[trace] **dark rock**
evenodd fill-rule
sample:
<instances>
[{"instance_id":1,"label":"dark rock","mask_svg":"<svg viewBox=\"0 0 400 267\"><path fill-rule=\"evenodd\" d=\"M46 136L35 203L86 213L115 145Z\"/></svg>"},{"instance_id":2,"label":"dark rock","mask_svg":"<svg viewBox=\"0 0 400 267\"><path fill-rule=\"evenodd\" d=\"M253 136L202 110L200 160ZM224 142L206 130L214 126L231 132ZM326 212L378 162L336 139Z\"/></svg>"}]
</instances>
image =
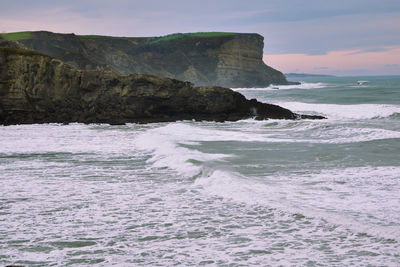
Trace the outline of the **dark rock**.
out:
<instances>
[{"instance_id":1,"label":"dark rock","mask_svg":"<svg viewBox=\"0 0 400 267\"><path fill-rule=\"evenodd\" d=\"M0 120L0 124L45 123L55 122L66 123L72 122L93 123L106 123L117 125L129 122L144 123L183 120L191 120L232 121L252 117L259 119L296 119L305 115L298 115L288 110L275 105L260 103L254 99L248 100L242 95L227 88L207 86L196 87L191 83L148 75L136 74L122 76L110 71L79 70L59 60L30 51L11 48L0 48ZM318 118L312 115L303 118Z\"/></svg>"},{"instance_id":2,"label":"dark rock","mask_svg":"<svg viewBox=\"0 0 400 267\"><path fill-rule=\"evenodd\" d=\"M123 75L136 73L153 75L189 81L197 85L209 86L211 85L227 87L266 87L272 84L289 84L284 75L280 72L266 65L262 60L264 43L262 35L256 34L230 33L210 33L178 34L162 37L148 37L134 38L99 36L80 36L72 34L62 34L40 31L38 32L30 32L28 37L12 41L0 40L0 46L5 46L30 49L50 56L59 59L80 69L105 70L111 70ZM91 90L91 86L87 86L87 90ZM112 83L116 81L108 81ZM144 81L136 81L140 83Z\"/></svg>"},{"instance_id":3,"label":"dark rock","mask_svg":"<svg viewBox=\"0 0 400 267\"><path fill-rule=\"evenodd\" d=\"M325 117L316 115L305 115L303 114L298 116L300 117L298 118L303 119L326 119Z\"/></svg>"}]
</instances>

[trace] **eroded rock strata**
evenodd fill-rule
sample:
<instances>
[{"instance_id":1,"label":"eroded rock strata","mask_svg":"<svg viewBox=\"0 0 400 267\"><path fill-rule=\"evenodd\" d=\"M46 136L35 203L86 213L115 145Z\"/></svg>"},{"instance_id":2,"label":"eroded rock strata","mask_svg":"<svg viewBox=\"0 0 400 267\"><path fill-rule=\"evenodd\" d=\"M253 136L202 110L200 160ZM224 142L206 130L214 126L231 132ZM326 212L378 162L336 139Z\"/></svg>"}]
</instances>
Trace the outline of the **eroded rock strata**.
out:
<instances>
[{"instance_id":1,"label":"eroded rock strata","mask_svg":"<svg viewBox=\"0 0 400 267\"><path fill-rule=\"evenodd\" d=\"M183 120L199 120L232 121L252 117L263 119L271 118L280 119L296 119L302 116L275 105L261 103L255 100L248 100L242 95L227 88L206 86L202 87L196 87L191 83L148 75L136 74L121 76L114 72L101 70L81 70L64 63L59 60L31 51L12 48L0 48L0 124L48 123L53 122L67 123L72 122L120 124L130 122L137 122L141 123ZM302 115L306 118L322 118L320 117Z\"/></svg>"},{"instance_id":2,"label":"eroded rock strata","mask_svg":"<svg viewBox=\"0 0 400 267\"><path fill-rule=\"evenodd\" d=\"M175 34L162 37L120 37L98 36L81 36L73 34L61 34L41 31L0 35L0 46L7 46L28 49L59 59L80 69L95 70L111 70L123 75L134 74L149 74L161 77L167 77L191 82L196 85L219 86L232 88L245 87L266 87L272 84L289 84L281 72L266 65L262 60L264 43L264 38L258 34L230 33L207 33Z\"/></svg>"}]
</instances>

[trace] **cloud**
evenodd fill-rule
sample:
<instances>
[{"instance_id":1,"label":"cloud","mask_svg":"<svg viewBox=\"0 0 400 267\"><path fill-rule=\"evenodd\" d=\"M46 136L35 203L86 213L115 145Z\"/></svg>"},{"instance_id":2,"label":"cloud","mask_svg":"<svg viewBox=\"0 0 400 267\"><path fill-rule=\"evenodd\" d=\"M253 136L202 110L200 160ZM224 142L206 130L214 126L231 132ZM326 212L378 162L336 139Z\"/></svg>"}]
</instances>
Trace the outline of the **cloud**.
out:
<instances>
[{"instance_id":1,"label":"cloud","mask_svg":"<svg viewBox=\"0 0 400 267\"><path fill-rule=\"evenodd\" d=\"M338 75L400 75L399 63L400 61L400 46L395 46L391 47L385 47L380 51L372 52L362 52L362 50L345 50L331 51L326 54L322 55L294 54L285 54L275 55L277 54L264 55L264 60L267 64L280 70L286 73L293 72L300 70L305 73L329 74Z\"/></svg>"},{"instance_id":2,"label":"cloud","mask_svg":"<svg viewBox=\"0 0 400 267\"><path fill-rule=\"evenodd\" d=\"M393 68L400 68L400 64L385 64L384 67Z\"/></svg>"},{"instance_id":3,"label":"cloud","mask_svg":"<svg viewBox=\"0 0 400 267\"><path fill-rule=\"evenodd\" d=\"M386 50L386 48L384 47L367 47L360 49L352 53L355 54L361 53L376 52L382 52Z\"/></svg>"},{"instance_id":4,"label":"cloud","mask_svg":"<svg viewBox=\"0 0 400 267\"><path fill-rule=\"evenodd\" d=\"M48 30L58 32L74 32L80 34L96 34L120 36L156 36L179 32L212 31L252 32L259 33L265 37L265 54L281 54L298 53L314 55L323 55L335 50L379 49L384 46L400 45L400 0L353 0L349 1L291 0L253 0L249 2L236 0L224 0L216 1L208 0L198 1L176 0L112 0L71 0L65 1L43 0L2 0L0 12L0 31Z\"/></svg>"},{"instance_id":5,"label":"cloud","mask_svg":"<svg viewBox=\"0 0 400 267\"><path fill-rule=\"evenodd\" d=\"M368 15L343 16L332 18L320 19L298 22L289 22L271 23L260 25L259 29L264 28L267 44L265 48L269 53L295 53L318 54L326 54L328 51L337 50L353 49L389 46L400 44L400 26L400 12L396 13Z\"/></svg>"}]
</instances>

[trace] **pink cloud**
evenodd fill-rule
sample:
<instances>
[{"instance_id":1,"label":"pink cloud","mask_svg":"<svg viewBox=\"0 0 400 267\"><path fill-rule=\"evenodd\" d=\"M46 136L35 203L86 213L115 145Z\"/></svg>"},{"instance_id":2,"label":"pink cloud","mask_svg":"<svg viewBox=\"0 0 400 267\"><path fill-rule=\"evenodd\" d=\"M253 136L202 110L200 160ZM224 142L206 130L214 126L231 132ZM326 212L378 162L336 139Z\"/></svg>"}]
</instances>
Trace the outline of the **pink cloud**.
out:
<instances>
[{"instance_id":1,"label":"pink cloud","mask_svg":"<svg viewBox=\"0 0 400 267\"><path fill-rule=\"evenodd\" d=\"M391 46L379 51L363 52L363 50L350 50L330 51L329 53L321 55L293 54L276 54L264 55L264 62L269 65L285 73L294 72L314 73L327 74L342 74L347 73L351 75L357 74L357 71L363 71L359 74L394 75L400 75L400 69L395 67L389 69L388 66L397 66L400 62L400 46Z\"/></svg>"},{"instance_id":2,"label":"pink cloud","mask_svg":"<svg viewBox=\"0 0 400 267\"><path fill-rule=\"evenodd\" d=\"M149 17L156 16L156 13L145 14L142 16L121 17L110 19L99 17L90 17L61 8L55 8L38 11L36 14L26 13L16 17L10 16L6 16L0 17L0 32L36 31L42 30L60 33L93 34L119 36L149 36L149 28L158 30L155 32L150 32L150 36L157 35L163 35L172 32L167 29L168 25L163 26L159 26L156 21L152 21Z\"/></svg>"}]
</instances>

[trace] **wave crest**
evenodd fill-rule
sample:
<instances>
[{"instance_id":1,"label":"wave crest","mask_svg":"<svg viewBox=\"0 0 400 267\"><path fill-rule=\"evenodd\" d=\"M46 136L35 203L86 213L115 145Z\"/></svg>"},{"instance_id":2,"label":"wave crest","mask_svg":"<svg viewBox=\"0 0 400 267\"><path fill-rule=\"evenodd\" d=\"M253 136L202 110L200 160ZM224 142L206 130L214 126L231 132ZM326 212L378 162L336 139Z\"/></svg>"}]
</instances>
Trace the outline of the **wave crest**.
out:
<instances>
[{"instance_id":1,"label":"wave crest","mask_svg":"<svg viewBox=\"0 0 400 267\"><path fill-rule=\"evenodd\" d=\"M281 102L276 104L289 109L295 112L303 112L319 114L326 116L330 119L366 119L381 118L388 117L397 113L400 113L400 105L378 104L363 104L349 105L327 104L315 104L299 102Z\"/></svg>"},{"instance_id":2,"label":"wave crest","mask_svg":"<svg viewBox=\"0 0 400 267\"><path fill-rule=\"evenodd\" d=\"M279 90L298 89L316 89L328 87L328 84L319 82L316 83L302 82L300 84L294 85L271 85L267 87L261 88L233 88L233 90L238 91L244 91L255 90L259 91L274 90Z\"/></svg>"}]
</instances>

